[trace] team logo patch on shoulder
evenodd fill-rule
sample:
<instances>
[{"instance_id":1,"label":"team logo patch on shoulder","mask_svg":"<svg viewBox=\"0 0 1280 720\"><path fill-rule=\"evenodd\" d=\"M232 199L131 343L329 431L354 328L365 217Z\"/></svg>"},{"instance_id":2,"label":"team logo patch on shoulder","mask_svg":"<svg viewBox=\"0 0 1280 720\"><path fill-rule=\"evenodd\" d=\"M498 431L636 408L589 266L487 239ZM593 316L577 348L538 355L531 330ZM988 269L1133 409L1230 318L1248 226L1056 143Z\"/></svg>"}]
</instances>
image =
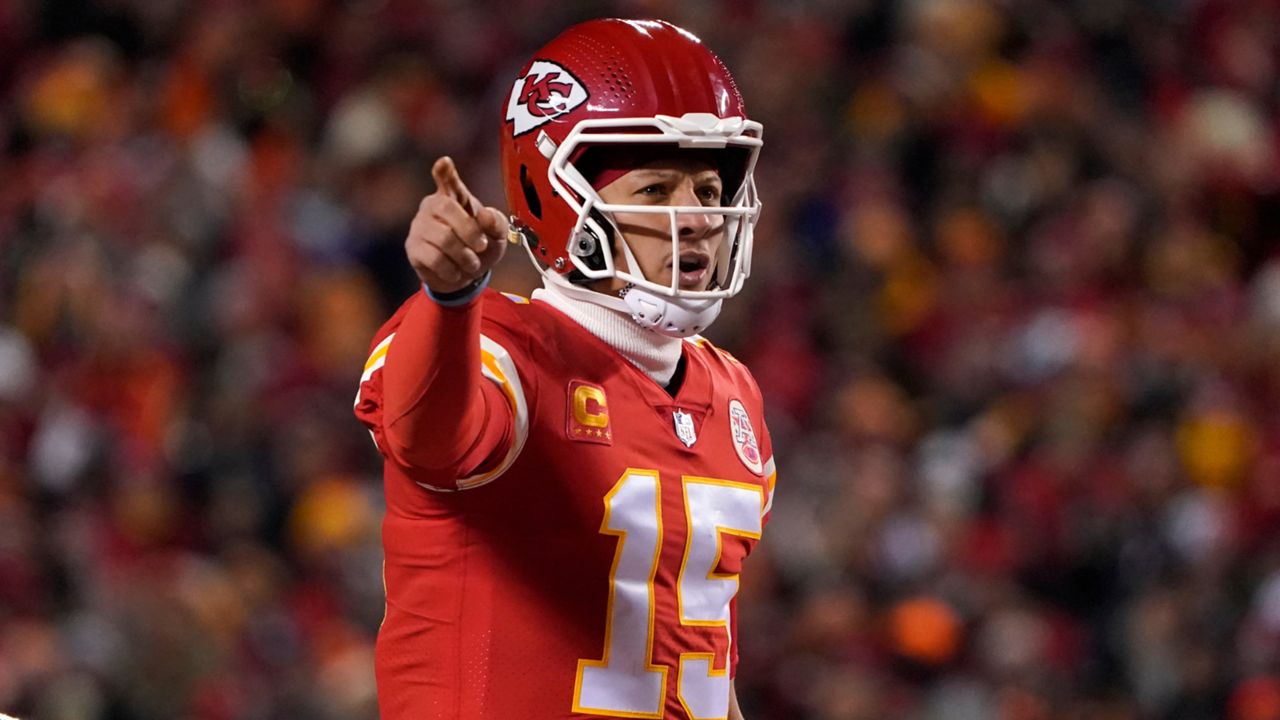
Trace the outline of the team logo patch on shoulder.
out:
<instances>
[{"instance_id":1,"label":"team logo patch on shoulder","mask_svg":"<svg viewBox=\"0 0 1280 720\"><path fill-rule=\"evenodd\" d=\"M576 108L587 100L588 94L584 85L566 69L553 62L539 60L532 63L527 73L515 81L507 106L506 119L514 124L513 135L518 136L542 125Z\"/></svg>"},{"instance_id":2,"label":"team logo patch on shoulder","mask_svg":"<svg viewBox=\"0 0 1280 720\"><path fill-rule=\"evenodd\" d=\"M578 380L570 381L568 389L567 425L566 430L568 439L607 445L612 445L612 436L606 394L601 386Z\"/></svg>"},{"instance_id":3,"label":"team logo patch on shoulder","mask_svg":"<svg viewBox=\"0 0 1280 720\"><path fill-rule=\"evenodd\" d=\"M759 445L748 414L742 403L736 399L732 399L729 404L729 419L734 447L739 458L750 471L757 475L763 475L763 465Z\"/></svg>"}]
</instances>

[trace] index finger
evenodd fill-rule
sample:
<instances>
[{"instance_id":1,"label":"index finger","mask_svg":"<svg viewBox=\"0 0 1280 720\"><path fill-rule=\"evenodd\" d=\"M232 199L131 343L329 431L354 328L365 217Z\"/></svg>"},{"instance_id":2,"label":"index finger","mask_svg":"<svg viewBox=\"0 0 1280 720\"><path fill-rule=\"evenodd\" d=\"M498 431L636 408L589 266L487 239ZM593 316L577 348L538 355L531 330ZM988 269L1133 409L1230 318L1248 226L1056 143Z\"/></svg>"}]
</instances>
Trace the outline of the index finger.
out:
<instances>
[{"instance_id":1,"label":"index finger","mask_svg":"<svg viewBox=\"0 0 1280 720\"><path fill-rule=\"evenodd\" d=\"M443 156L436 161L432 168L432 175L438 190L447 194L457 202L472 216L476 215L476 203L474 198L463 182L452 158L448 156Z\"/></svg>"}]
</instances>

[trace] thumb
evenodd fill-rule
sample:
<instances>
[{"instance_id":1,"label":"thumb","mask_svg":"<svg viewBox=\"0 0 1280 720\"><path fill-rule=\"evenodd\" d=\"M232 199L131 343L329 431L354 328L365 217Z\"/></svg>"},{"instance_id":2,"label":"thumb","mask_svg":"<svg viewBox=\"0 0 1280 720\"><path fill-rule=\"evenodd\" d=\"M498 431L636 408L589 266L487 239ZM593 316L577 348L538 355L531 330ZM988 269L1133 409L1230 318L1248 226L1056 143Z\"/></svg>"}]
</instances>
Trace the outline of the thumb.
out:
<instances>
[{"instance_id":1,"label":"thumb","mask_svg":"<svg viewBox=\"0 0 1280 720\"><path fill-rule=\"evenodd\" d=\"M487 246L480 254L481 261L487 267L492 267L505 253L508 243L509 220L499 211L492 207L483 207L476 217L478 226L489 239Z\"/></svg>"},{"instance_id":2,"label":"thumb","mask_svg":"<svg viewBox=\"0 0 1280 720\"><path fill-rule=\"evenodd\" d=\"M447 195L456 201L470 214L475 215L479 204L464 184L453 160L448 156L442 156L434 163L432 169L432 175L437 187L437 192Z\"/></svg>"},{"instance_id":3,"label":"thumb","mask_svg":"<svg viewBox=\"0 0 1280 720\"><path fill-rule=\"evenodd\" d=\"M508 235L509 221L503 213L494 207L483 207L476 215L476 220L479 227L491 240L506 240Z\"/></svg>"}]
</instances>

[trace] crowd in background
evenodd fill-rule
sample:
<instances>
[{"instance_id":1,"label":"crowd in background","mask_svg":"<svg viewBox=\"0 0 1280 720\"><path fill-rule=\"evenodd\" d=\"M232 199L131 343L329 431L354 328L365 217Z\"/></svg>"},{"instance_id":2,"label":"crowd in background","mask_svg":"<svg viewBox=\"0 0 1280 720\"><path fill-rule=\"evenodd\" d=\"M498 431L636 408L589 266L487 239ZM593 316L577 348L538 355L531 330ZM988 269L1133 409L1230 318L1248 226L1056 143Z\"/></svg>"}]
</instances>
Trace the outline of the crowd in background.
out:
<instances>
[{"instance_id":1,"label":"crowd in background","mask_svg":"<svg viewBox=\"0 0 1280 720\"><path fill-rule=\"evenodd\" d=\"M472 190L489 204L502 204L497 145L501 105L522 60L569 23L594 16L664 17L697 32L731 67L767 140L757 177L764 203L752 278L708 335L752 367L767 399L780 472L773 520L743 579L738 690L748 720L1278 720L1280 693L1280 5L1264 0L640 0L599 3L528 0L22 0L0 4L0 708L33 720L367 720L377 717L371 648L382 615L380 463L350 407L373 330L416 285L401 243L438 154L453 154ZM507 253L493 286L526 294L537 281L522 252Z\"/></svg>"}]
</instances>

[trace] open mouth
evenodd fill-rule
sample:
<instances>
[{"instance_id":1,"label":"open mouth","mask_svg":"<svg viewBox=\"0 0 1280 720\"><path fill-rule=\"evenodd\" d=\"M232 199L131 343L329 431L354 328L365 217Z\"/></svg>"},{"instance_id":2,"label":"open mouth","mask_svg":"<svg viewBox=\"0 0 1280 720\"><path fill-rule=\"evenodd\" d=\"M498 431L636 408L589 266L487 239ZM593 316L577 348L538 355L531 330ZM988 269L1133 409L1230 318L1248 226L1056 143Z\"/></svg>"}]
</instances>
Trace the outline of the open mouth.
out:
<instances>
[{"instance_id":1,"label":"open mouth","mask_svg":"<svg viewBox=\"0 0 1280 720\"><path fill-rule=\"evenodd\" d=\"M698 287L709 274L710 259L708 255L695 251L687 251L681 253L679 257L679 283L682 288Z\"/></svg>"}]
</instances>

